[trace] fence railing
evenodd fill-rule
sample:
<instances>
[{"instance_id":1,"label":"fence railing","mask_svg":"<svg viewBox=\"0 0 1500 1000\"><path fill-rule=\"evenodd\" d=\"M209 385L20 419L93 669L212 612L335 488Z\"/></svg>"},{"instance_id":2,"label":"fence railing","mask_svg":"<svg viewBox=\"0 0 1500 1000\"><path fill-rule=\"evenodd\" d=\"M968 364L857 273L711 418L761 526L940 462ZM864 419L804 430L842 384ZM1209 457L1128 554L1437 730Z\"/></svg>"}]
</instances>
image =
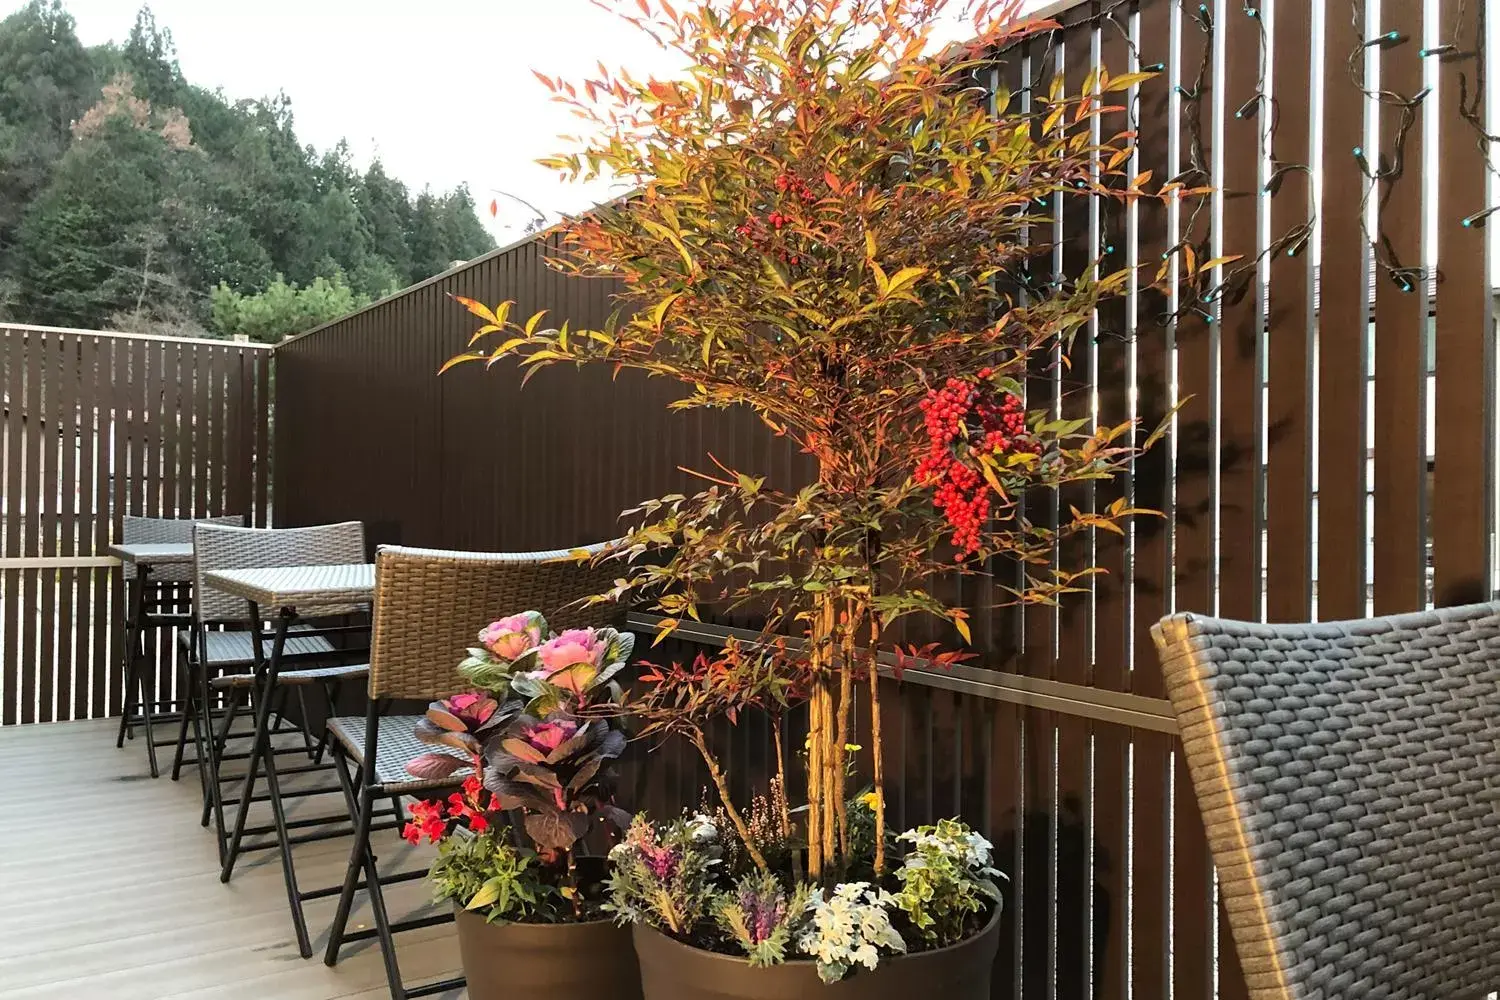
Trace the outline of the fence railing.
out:
<instances>
[{"instance_id":1,"label":"fence railing","mask_svg":"<svg viewBox=\"0 0 1500 1000\"><path fill-rule=\"evenodd\" d=\"M270 349L252 344L143 337L133 335L0 324L0 382L4 391L4 432L0 452L0 663L0 723L44 722L116 715L122 699L117 630L121 610L116 561L106 554L125 513L173 518L243 512L255 525L269 523ZM156 684L164 700L177 696L176 642L159 636Z\"/></svg>"}]
</instances>

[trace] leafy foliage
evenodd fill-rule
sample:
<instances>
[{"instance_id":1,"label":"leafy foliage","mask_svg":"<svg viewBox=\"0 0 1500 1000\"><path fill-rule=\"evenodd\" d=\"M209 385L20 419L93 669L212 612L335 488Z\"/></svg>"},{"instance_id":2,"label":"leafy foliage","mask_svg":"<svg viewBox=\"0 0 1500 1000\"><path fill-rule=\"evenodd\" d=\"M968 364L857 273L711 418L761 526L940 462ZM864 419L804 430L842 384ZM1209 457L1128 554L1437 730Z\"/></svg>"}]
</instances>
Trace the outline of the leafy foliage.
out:
<instances>
[{"instance_id":1,"label":"leafy foliage","mask_svg":"<svg viewBox=\"0 0 1500 1000\"><path fill-rule=\"evenodd\" d=\"M801 883L789 892L775 875L763 872L752 872L741 877L732 890L721 895L713 906L713 915L721 930L745 951L750 967L761 967L779 964L785 960L797 926L801 923L811 898L811 888Z\"/></svg>"},{"instance_id":2,"label":"leafy foliage","mask_svg":"<svg viewBox=\"0 0 1500 1000\"><path fill-rule=\"evenodd\" d=\"M487 922L506 920L523 922L541 916L555 893L538 878L529 858L491 832L472 834L466 832L445 838L439 845L439 854L428 874L434 886L434 902L451 900L466 909L483 912Z\"/></svg>"},{"instance_id":3,"label":"leafy foliage","mask_svg":"<svg viewBox=\"0 0 1500 1000\"><path fill-rule=\"evenodd\" d=\"M521 714L486 749L485 787L497 796L501 810L522 810L525 830L543 859L551 864L570 853L598 819L624 829L630 816L612 804L614 773L612 763L626 747L625 736L603 720L581 720L558 711L543 719Z\"/></svg>"},{"instance_id":4,"label":"leafy foliage","mask_svg":"<svg viewBox=\"0 0 1500 1000\"><path fill-rule=\"evenodd\" d=\"M688 939L712 909L717 894L714 879L721 857L718 830L709 818L699 815L684 818L665 825L654 824L643 815L636 815L623 840L610 851L609 909L621 924L647 924L682 939Z\"/></svg>"},{"instance_id":5,"label":"leafy foliage","mask_svg":"<svg viewBox=\"0 0 1500 1000\"><path fill-rule=\"evenodd\" d=\"M723 676L667 676L662 693L635 704L660 731L691 735L700 723L668 720L673 704L685 714L793 699L808 702L812 737L807 763L809 875L823 881L850 870L846 747L856 683L871 685L877 872L885 870L882 747L873 659L889 626L910 615L938 619L968 642L968 612L938 595L959 591L944 578L1017 569L993 581L1013 602L1050 603L1083 588L1097 568L1079 563L1067 543L1141 514L1122 502L1050 518L1059 491L1118 475L1151 441L1130 422L1099 427L1024 408L1027 379L1061 364L1098 309L1150 279L1098 258L1068 274L1052 273L1050 234L1061 203L1170 197L1183 186L1129 174L1135 138L1112 99L1150 75L1093 73L1070 95L1060 78L1022 103L981 88L1008 44L1056 24L1018 20L1019 0L973 3L972 41L936 54L933 31L947 0L699 1L680 6L642 0L622 15L690 63L683 79L642 79L604 69L581 85L543 80L593 131L549 163L569 179L610 175L639 189L634 197L602 206L566 225L565 271L620 283L621 312L597 330L509 318L511 305L466 304L484 323L471 350L451 362L515 360L529 375L548 365L598 363L677 380L687 392L675 408L745 407L816 460L817 478L798 490L778 488L759 471L716 467L699 493L648 500L635 511L624 557L629 564L611 597L647 597L674 624L733 608L760 616L766 642L798 635L804 642L724 666ZM718 786L717 765L698 743Z\"/></svg>"},{"instance_id":6,"label":"leafy foliage","mask_svg":"<svg viewBox=\"0 0 1500 1000\"><path fill-rule=\"evenodd\" d=\"M213 331L227 337L245 337L255 342L274 343L288 335L307 331L369 305L375 298L350 287L342 271L336 271L331 278L317 277L305 287L289 284L279 274L261 292L242 294L223 281L210 292L210 324ZM397 290L393 282L379 294L386 294Z\"/></svg>"},{"instance_id":7,"label":"leafy foliage","mask_svg":"<svg viewBox=\"0 0 1500 1000\"><path fill-rule=\"evenodd\" d=\"M320 155L298 141L285 95L237 102L186 80L176 62L171 34L143 9L125 44L85 48L60 0L32 0L0 20L0 318L83 327L125 326L153 332L279 339L331 317L330 311L419 280L492 248L467 191L411 193L377 163L361 173L352 168L344 146ZM221 284L247 301L226 313Z\"/></svg>"},{"instance_id":8,"label":"leafy foliage","mask_svg":"<svg viewBox=\"0 0 1500 1000\"><path fill-rule=\"evenodd\" d=\"M627 744L610 708L620 695L613 679L630 653L634 638L612 629L579 629L551 635L541 614L531 611L496 620L481 631L462 668L466 675L485 679L493 689L462 694L433 703L415 729L417 739L443 749L419 756L406 766L414 776L440 780L471 766L475 772L447 802L417 802L408 807L412 818L403 834L414 843L425 837L440 843L466 832L481 833L501 824L501 814L509 814L528 842L521 855L533 859L535 878L570 902L575 920L591 914L604 888L596 884L592 898L579 880L577 860L582 840L599 824L624 830L631 816L614 805L615 762Z\"/></svg>"},{"instance_id":9,"label":"leafy foliage","mask_svg":"<svg viewBox=\"0 0 1500 1000\"><path fill-rule=\"evenodd\" d=\"M843 979L856 965L873 971L883 954L906 952L906 944L891 923L888 911L892 903L890 893L864 882L847 882L838 884L826 898L814 897L806 906L810 918L796 939L799 949L815 959L820 978L827 984Z\"/></svg>"},{"instance_id":10,"label":"leafy foliage","mask_svg":"<svg viewBox=\"0 0 1500 1000\"><path fill-rule=\"evenodd\" d=\"M991 866L991 843L955 819L942 819L935 825L923 826L902 834L899 839L914 846L894 875L902 886L893 896L895 905L904 911L913 928L933 947L943 947L957 943L975 930L977 919L1001 901L1001 895L995 880L1003 876Z\"/></svg>"}]
</instances>

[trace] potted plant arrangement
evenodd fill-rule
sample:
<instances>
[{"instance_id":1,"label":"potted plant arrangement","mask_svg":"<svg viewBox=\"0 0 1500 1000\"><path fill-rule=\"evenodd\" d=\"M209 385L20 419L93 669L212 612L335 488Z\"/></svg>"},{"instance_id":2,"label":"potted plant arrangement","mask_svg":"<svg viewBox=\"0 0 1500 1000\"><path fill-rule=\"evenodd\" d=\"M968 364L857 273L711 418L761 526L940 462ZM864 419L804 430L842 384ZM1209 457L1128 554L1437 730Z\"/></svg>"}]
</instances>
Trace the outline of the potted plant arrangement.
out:
<instances>
[{"instance_id":1,"label":"potted plant arrangement","mask_svg":"<svg viewBox=\"0 0 1500 1000\"><path fill-rule=\"evenodd\" d=\"M444 777L471 769L460 790L444 801L413 802L404 834L413 844L425 837L440 846L430 874L438 901L452 900L469 994L475 1000L498 1000L528 989L546 997L633 1000L641 995L631 938L606 913L606 870L602 852L631 818L614 804L614 763L626 745L625 736L602 706L618 702L621 692L614 678L628 661L635 637L612 629L576 629L552 635L539 612L527 612L498 620L479 633L479 644L458 669L477 690L432 703L416 730L417 738L438 748L411 761L407 770L421 778Z\"/></svg>"},{"instance_id":2,"label":"potted plant arrangement","mask_svg":"<svg viewBox=\"0 0 1500 1000\"><path fill-rule=\"evenodd\" d=\"M1001 901L986 842L957 819L888 835L880 703L882 662L957 663L971 637L968 608L944 597L952 578L981 577L1001 602L1054 603L1089 586L1088 539L1141 513L1124 499L1074 506L1067 498L1124 471L1154 439L1135 424L1062 419L1054 397L1080 331L1088 332L1101 306L1154 280L1131 267L1109 268L1110 248L1073 241L1077 273L1056 273L1053 234L1094 200L1101 217L1138 199L1203 194L1132 172L1134 133L1110 125L1121 98L1152 74L1092 72L1075 96L1030 81L1024 102L997 86L997 52L1055 23L1018 20L1019 0L973 3L972 41L936 52L933 36L946 0L637 0L623 15L690 65L682 80L642 80L605 70L582 85L542 78L594 130L577 151L545 161L571 179L607 176L634 186L634 194L564 223L561 270L616 281L621 309L599 330L555 326L461 299L485 324L453 364L514 358L529 373L551 365L598 363L673 379L684 387L676 409L746 407L815 462L810 483L790 486L717 462L698 492L650 499L633 511L616 587L600 599L646 599L664 615L658 641L687 619L730 610L759 616L761 636L689 666L656 667L621 709L643 721L642 734L679 735L695 745L719 794L723 821L635 822L614 854L611 907L634 928L647 998L792 998L823 988L876 997L938 986L950 1000L987 997ZM706 733L710 720L767 710L777 731L777 779L748 815L740 809ZM794 706L806 721L805 804L791 810L780 728ZM867 705L870 791L854 796L854 703ZM1154 281L1204 280L1225 262L1169 253ZM895 622L924 618L941 641L899 650L888 638ZM1050 401L1027 407L1028 388L1041 385Z\"/></svg>"}]
</instances>

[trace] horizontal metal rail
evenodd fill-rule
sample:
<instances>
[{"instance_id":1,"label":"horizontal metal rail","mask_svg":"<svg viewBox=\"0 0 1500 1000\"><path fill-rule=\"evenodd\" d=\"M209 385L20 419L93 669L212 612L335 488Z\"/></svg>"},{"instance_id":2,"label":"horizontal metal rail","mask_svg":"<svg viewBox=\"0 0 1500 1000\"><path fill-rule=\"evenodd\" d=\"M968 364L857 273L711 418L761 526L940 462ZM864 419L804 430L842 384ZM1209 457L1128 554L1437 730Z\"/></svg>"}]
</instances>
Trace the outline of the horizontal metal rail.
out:
<instances>
[{"instance_id":1,"label":"horizontal metal rail","mask_svg":"<svg viewBox=\"0 0 1500 1000\"><path fill-rule=\"evenodd\" d=\"M73 568L109 568L121 566L121 560L111 556L54 556L52 557L0 557L0 570L62 569Z\"/></svg>"},{"instance_id":2,"label":"horizontal metal rail","mask_svg":"<svg viewBox=\"0 0 1500 1000\"><path fill-rule=\"evenodd\" d=\"M1176 735L1177 723L1170 701L1032 677L988 668L960 665L944 668L923 666L919 659L902 671L904 682L1133 728ZM763 638L755 630L684 622L671 633L676 638L705 645L722 646L731 638L754 644ZM660 616L634 613L626 616L629 629L655 634L664 618ZM882 653L879 658L882 675L893 676L895 668L895 656ZM789 640L790 647L797 648L801 640Z\"/></svg>"}]
</instances>

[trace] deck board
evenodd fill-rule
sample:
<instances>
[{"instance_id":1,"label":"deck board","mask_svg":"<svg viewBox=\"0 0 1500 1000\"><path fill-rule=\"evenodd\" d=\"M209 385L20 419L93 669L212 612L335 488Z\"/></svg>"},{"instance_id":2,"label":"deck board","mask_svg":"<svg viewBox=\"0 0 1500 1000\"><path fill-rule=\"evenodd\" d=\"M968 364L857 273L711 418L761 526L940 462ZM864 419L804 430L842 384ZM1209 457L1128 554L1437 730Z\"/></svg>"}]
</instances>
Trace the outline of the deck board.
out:
<instances>
[{"instance_id":1,"label":"deck board","mask_svg":"<svg viewBox=\"0 0 1500 1000\"><path fill-rule=\"evenodd\" d=\"M151 780L140 741L114 749L114 722L104 720L0 728L0 784L9 811L0 833L0 997L70 999L87 996L126 1000L226 1000L274 997L284 1000L376 999L388 996L378 947L371 941L348 946L338 966L330 970L320 959L336 900L317 900L306 907L316 955L305 961L297 953L277 855L269 851L246 856L228 885L220 884L212 834L198 825L198 784L195 772L174 783L166 776ZM459 965L453 927L446 925L397 935L402 974L409 984L457 974ZM342 879L351 841L341 838L297 847L297 872L304 889L334 884ZM410 847L389 831L376 839L382 872L426 866L432 849ZM393 920L431 909L429 890L424 880L389 886L385 892ZM291 816L319 816L342 811L341 798L327 795L290 800ZM370 915L361 892L349 926L365 927ZM287 787L306 780L332 785L332 774L288 777ZM267 807L257 803L250 823L270 823Z\"/></svg>"}]
</instances>

